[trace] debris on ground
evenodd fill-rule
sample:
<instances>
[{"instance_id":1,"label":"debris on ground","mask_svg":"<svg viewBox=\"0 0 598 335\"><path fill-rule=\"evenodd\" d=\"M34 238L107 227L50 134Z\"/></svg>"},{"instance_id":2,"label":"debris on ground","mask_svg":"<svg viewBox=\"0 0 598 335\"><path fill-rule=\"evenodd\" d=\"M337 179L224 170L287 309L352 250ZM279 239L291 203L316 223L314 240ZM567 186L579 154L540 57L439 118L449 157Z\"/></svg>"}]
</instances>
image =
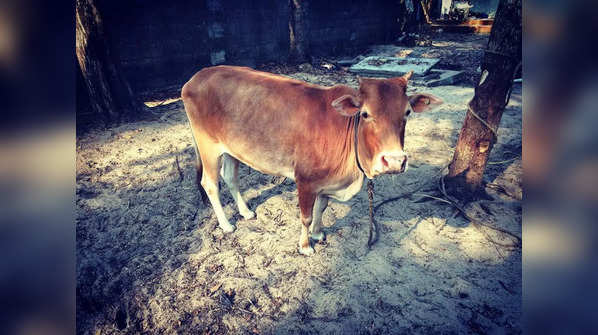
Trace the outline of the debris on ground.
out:
<instances>
[{"instance_id":1,"label":"debris on ground","mask_svg":"<svg viewBox=\"0 0 598 335\"><path fill-rule=\"evenodd\" d=\"M360 62L350 67L349 71L360 75L392 77L400 76L412 71L414 76L423 76L428 73L430 69L440 61L439 59L429 58L419 58L411 57L405 58L397 57L371 56L364 59Z\"/></svg>"},{"instance_id":2,"label":"debris on ground","mask_svg":"<svg viewBox=\"0 0 598 335\"><path fill-rule=\"evenodd\" d=\"M415 80L419 80L422 85L430 87L448 85L454 85L458 83L463 80L464 76L464 71L458 71L438 69L432 69L427 75L422 78L414 78Z\"/></svg>"}]
</instances>

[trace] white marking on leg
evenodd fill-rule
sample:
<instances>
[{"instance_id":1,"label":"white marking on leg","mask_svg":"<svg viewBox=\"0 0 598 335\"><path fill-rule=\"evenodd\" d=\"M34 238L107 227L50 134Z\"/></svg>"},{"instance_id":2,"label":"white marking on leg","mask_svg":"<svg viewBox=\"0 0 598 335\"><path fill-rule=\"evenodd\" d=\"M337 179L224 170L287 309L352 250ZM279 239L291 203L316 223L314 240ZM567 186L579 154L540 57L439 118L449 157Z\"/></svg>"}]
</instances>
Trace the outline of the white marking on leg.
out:
<instances>
[{"instance_id":1,"label":"white marking on leg","mask_svg":"<svg viewBox=\"0 0 598 335\"><path fill-rule=\"evenodd\" d=\"M202 186L206 192L211 203L216 216L220 227L225 233L229 233L235 231L235 226L231 225L226 217L221 204L219 197L218 186L217 181L212 181L204 174L201 182Z\"/></svg>"},{"instance_id":2,"label":"white marking on leg","mask_svg":"<svg viewBox=\"0 0 598 335\"><path fill-rule=\"evenodd\" d=\"M314 250L311 246L309 242L309 236L308 232L310 223L312 221L311 217L307 218L301 218L302 228L300 237L299 242L299 253L308 256L312 255L315 251Z\"/></svg>"}]
</instances>

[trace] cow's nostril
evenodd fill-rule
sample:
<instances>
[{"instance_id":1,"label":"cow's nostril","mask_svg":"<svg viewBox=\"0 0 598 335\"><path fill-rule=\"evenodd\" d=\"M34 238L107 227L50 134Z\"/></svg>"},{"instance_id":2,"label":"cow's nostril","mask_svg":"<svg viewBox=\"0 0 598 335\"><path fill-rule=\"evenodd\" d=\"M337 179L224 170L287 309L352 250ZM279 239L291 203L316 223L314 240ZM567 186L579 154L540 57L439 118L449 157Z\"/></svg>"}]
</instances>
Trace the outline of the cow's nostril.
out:
<instances>
[{"instance_id":1,"label":"cow's nostril","mask_svg":"<svg viewBox=\"0 0 598 335\"><path fill-rule=\"evenodd\" d=\"M389 164L386 158L384 157L386 156L382 156L381 159L382 163L385 168L388 168L389 166Z\"/></svg>"},{"instance_id":2,"label":"cow's nostril","mask_svg":"<svg viewBox=\"0 0 598 335\"><path fill-rule=\"evenodd\" d=\"M401 172L405 171L406 166L407 162L407 157L404 157L404 158L401 165Z\"/></svg>"}]
</instances>

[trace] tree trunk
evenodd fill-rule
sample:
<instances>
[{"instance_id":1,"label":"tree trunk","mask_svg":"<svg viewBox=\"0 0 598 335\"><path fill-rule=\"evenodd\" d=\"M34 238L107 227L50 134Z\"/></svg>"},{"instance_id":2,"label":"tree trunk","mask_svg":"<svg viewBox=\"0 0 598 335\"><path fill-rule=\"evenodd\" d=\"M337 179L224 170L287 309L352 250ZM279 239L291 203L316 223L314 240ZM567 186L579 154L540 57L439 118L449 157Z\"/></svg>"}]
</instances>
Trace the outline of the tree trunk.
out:
<instances>
[{"instance_id":1,"label":"tree trunk","mask_svg":"<svg viewBox=\"0 0 598 335\"><path fill-rule=\"evenodd\" d=\"M421 8L425 19L427 24L432 24L429 13L430 12L431 0L420 0Z\"/></svg>"},{"instance_id":2,"label":"tree trunk","mask_svg":"<svg viewBox=\"0 0 598 335\"><path fill-rule=\"evenodd\" d=\"M471 198L476 197L482 193L482 180L489 155L497 139L496 131L509 98L515 73L519 70L521 65L522 33L521 0L500 0L495 20L481 67L482 71L481 78L475 89L475 94L468 107L469 109L459 136L453 159L449 167L449 172L446 180L453 193L462 198Z\"/></svg>"},{"instance_id":3,"label":"tree trunk","mask_svg":"<svg viewBox=\"0 0 598 335\"><path fill-rule=\"evenodd\" d=\"M117 65L112 58L103 28L102 19L94 0L76 0L76 55L88 98L89 106L93 114L106 125L116 123L122 120L124 116L132 116L139 112L138 104L127 81L121 74Z\"/></svg>"},{"instance_id":4,"label":"tree trunk","mask_svg":"<svg viewBox=\"0 0 598 335\"><path fill-rule=\"evenodd\" d=\"M307 2L304 0L289 0L290 10L289 28L290 38L290 52L289 57L291 62L300 63L306 62L308 59L308 45L307 10Z\"/></svg>"},{"instance_id":5,"label":"tree trunk","mask_svg":"<svg viewBox=\"0 0 598 335\"><path fill-rule=\"evenodd\" d=\"M399 29L401 36L399 40L401 44L408 47L412 47L416 45L417 40L415 36L421 29L421 25L418 19L418 14L420 2L415 0L399 0L399 9L400 13L397 20L399 24Z\"/></svg>"}]
</instances>

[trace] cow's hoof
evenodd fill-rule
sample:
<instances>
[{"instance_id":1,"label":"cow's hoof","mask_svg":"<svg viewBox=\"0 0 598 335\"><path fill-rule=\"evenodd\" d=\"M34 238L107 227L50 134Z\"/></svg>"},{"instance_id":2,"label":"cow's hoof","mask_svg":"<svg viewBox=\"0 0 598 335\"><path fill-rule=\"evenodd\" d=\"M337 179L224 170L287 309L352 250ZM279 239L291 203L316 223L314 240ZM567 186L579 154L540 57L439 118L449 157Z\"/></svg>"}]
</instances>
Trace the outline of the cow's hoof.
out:
<instances>
[{"instance_id":1,"label":"cow's hoof","mask_svg":"<svg viewBox=\"0 0 598 335\"><path fill-rule=\"evenodd\" d=\"M250 220L255 218L256 216L255 212L248 210L248 211L240 213L242 217L246 220Z\"/></svg>"},{"instance_id":2,"label":"cow's hoof","mask_svg":"<svg viewBox=\"0 0 598 335\"><path fill-rule=\"evenodd\" d=\"M312 239L317 242L324 241L326 240L326 236L324 232L320 231L319 233L312 233L311 236Z\"/></svg>"},{"instance_id":3,"label":"cow's hoof","mask_svg":"<svg viewBox=\"0 0 598 335\"><path fill-rule=\"evenodd\" d=\"M306 256L310 256L314 254L315 253L314 249L310 246L306 247L299 247L299 253Z\"/></svg>"},{"instance_id":4,"label":"cow's hoof","mask_svg":"<svg viewBox=\"0 0 598 335\"><path fill-rule=\"evenodd\" d=\"M224 225L219 225L219 226L223 231L225 233L232 233L236 229L235 226L234 226L229 223L230 224Z\"/></svg>"}]
</instances>

